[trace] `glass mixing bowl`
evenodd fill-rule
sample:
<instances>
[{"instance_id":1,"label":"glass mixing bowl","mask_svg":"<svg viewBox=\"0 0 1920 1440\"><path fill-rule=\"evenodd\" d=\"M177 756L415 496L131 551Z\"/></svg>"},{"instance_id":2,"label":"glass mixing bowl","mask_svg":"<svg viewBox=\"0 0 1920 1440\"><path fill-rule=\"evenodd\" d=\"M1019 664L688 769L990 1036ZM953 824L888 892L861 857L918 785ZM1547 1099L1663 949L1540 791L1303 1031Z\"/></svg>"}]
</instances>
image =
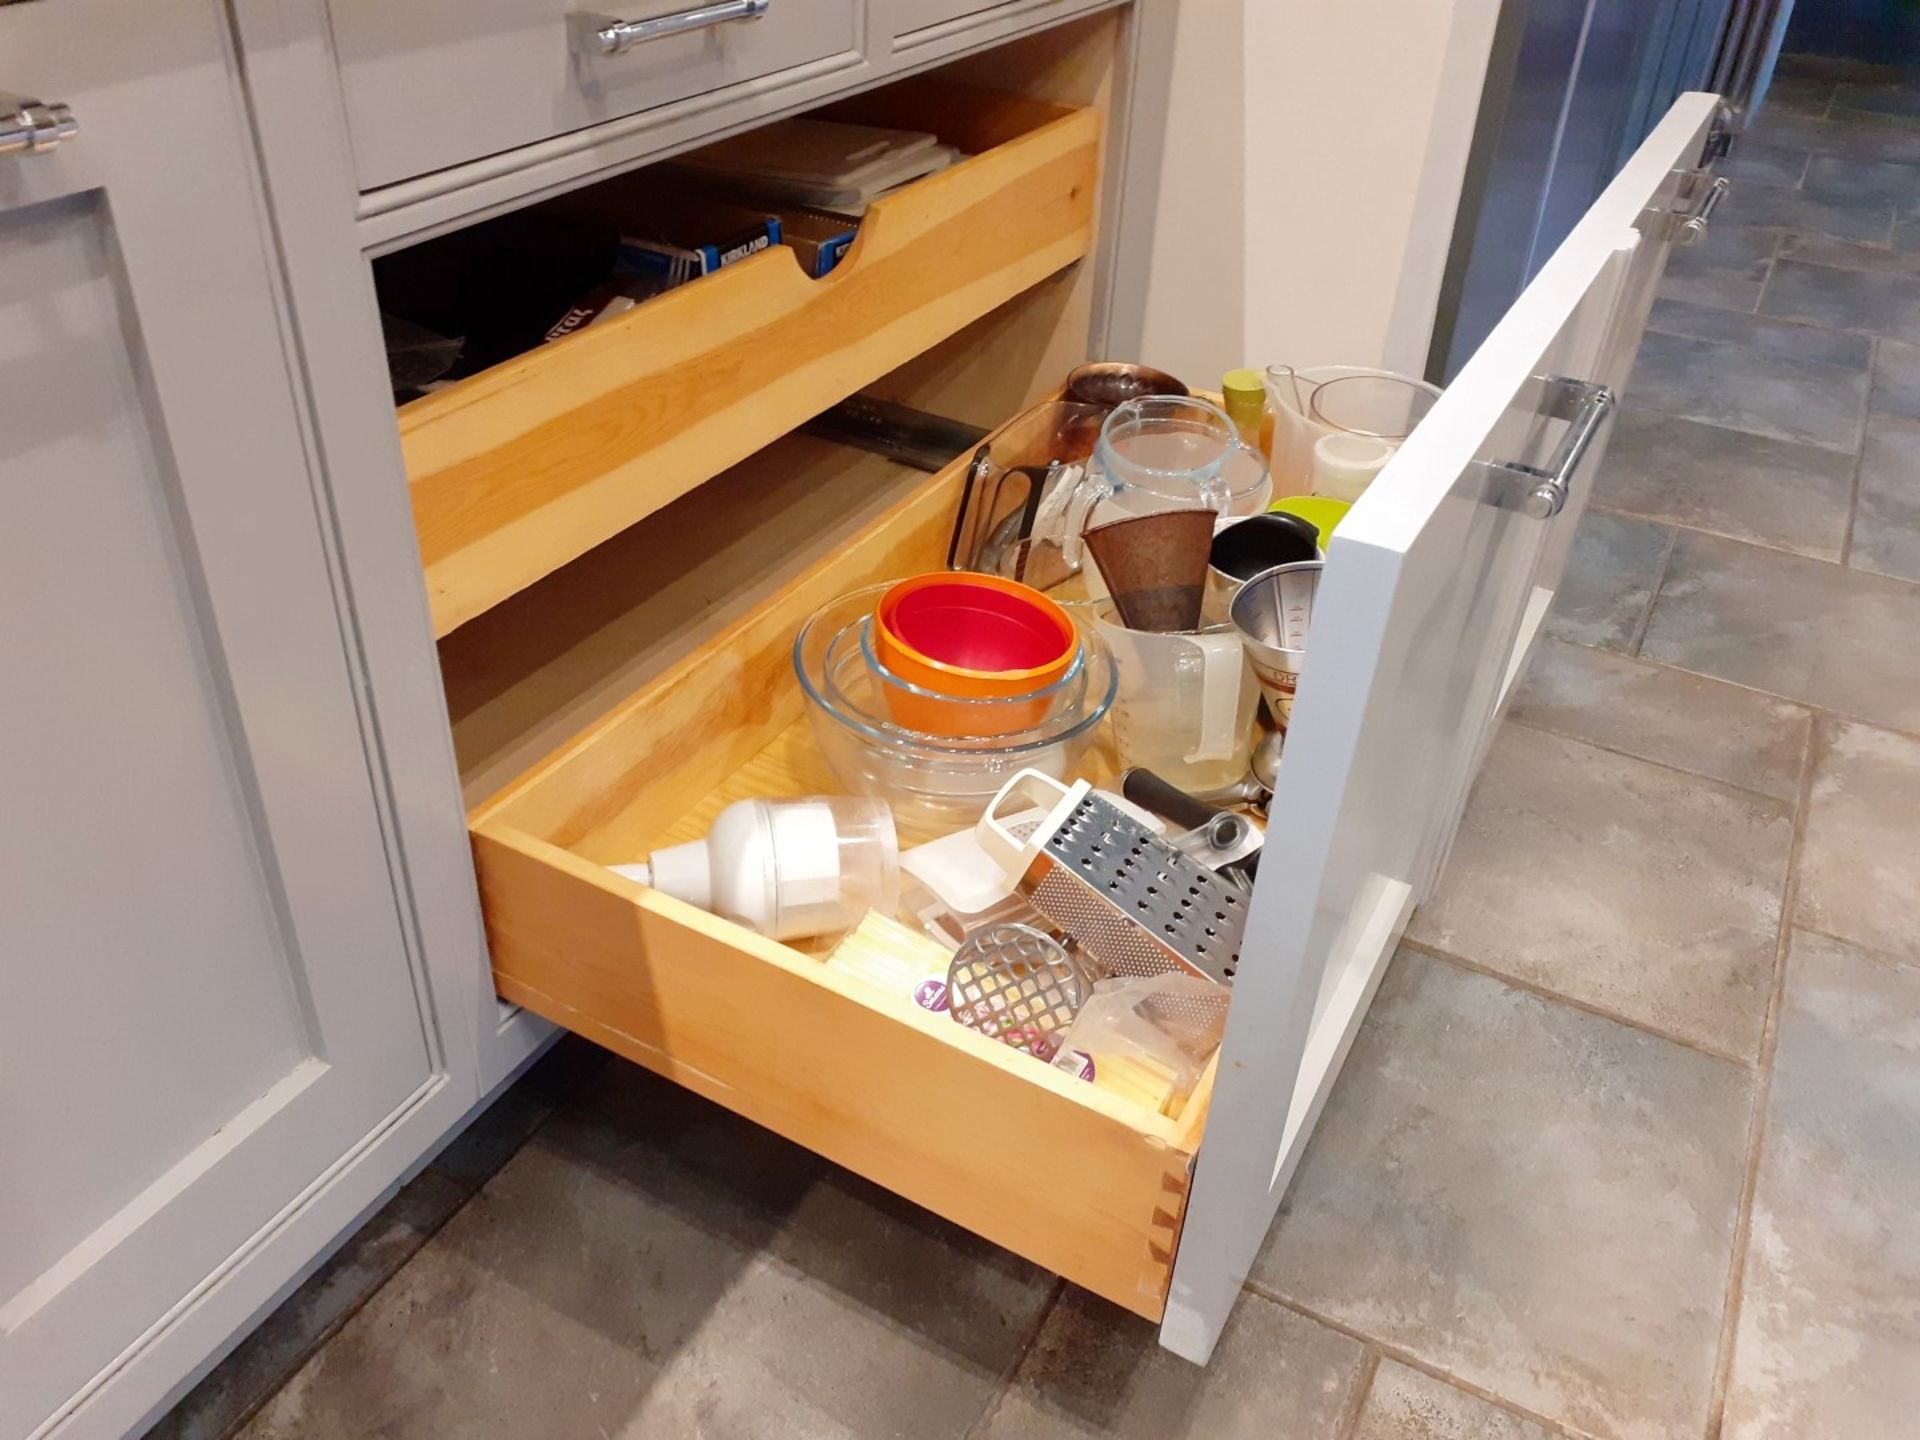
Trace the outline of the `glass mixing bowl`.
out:
<instances>
[{"instance_id":1,"label":"glass mixing bowl","mask_svg":"<svg viewBox=\"0 0 1920 1440\"><path fill-rule=\"evenodd\" d=\"M1085 606L1067 605L1082 640L1078 674L1058 681L1059 697L1043 722L997 734L950 736L913 731L892 722L879 687L891 682L876 671L858 641L860 624L885 586L848 594L820 609L800 628L793 651L795 673L806 699L814 739L838 779L850 792L885 797L900 818L955 829L971 825L1007 778L1029 766L1065 779L1086 749L1117 694L1117 672ZM986 706L1007 703L998 699L953 703Z\"/></svg>"}]
</instances>

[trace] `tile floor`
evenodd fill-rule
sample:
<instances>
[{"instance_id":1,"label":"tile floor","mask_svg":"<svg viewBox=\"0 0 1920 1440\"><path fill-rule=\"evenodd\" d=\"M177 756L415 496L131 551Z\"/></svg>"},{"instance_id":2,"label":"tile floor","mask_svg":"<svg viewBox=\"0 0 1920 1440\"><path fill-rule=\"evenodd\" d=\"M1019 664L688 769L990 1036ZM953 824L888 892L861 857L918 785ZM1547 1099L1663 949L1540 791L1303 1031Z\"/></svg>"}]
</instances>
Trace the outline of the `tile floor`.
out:
<instances>
[{"instance_id":1,"label":"tile floor","mask_svg":"<svg viewBox=\"0 0 1920 1440\"><path fill-rule=\"evenodd\" d=\"M1792 67L1729 170L1737 182L1708 243L1675 263L1555 614L1485 771L1443 883L1394 962L1212 1366L1198 1371L1156 1348L1152 1328L666 1084L569 1041L513 1089L152 1432L156 1440L572 1435L668 1440L698 1436L1425 1440L1912 1436L1920 1406L1920 218L1920 85Z\"/></svg>"}]
</instances>

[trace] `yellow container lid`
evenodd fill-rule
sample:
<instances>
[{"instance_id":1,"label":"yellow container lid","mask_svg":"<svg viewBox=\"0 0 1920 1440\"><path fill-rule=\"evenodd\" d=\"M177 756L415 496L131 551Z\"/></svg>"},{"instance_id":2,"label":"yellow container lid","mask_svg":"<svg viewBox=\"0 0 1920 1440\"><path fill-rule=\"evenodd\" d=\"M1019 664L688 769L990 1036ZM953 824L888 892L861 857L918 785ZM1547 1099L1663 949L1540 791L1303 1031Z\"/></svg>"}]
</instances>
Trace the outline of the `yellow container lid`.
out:
<instances>
[{"instance_id":1,"label":"yellow container lid","mask_svg":"<svg viewBox=\"0 0 1920 1440\"><path fill-rule=\"evenodd\" d=\"M1266 390L1261 372L1250 367L1227 371L1222 380L1223 408L1243 433L1251 426L1258 426L1264 417L1266 405Z\"/></svg>"}]
</instances>

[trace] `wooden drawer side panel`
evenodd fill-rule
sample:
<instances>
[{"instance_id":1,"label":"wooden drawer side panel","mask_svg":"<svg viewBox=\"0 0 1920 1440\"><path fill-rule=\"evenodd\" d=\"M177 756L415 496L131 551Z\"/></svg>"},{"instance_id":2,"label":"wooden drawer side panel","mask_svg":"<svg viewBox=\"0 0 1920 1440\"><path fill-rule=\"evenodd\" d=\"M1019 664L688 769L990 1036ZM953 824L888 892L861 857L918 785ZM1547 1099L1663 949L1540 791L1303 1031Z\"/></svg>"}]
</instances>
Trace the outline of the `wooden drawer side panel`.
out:
<instances>
[{"instance_id":1,"label":"wooden drawer side panel","mask_svg":"<svg viewBox=\"0 0 1920 1440\"><path fill-rule=\"evenodd\" d=\"M498 993L1152 1320L1162 1313L1191 1167L1180 1125L1138 1113L1080 1084L911 1005L883 1010L854 982L812 960L503 826L475 831L474 844ZM1016 1154L994 1137L1017 1137Z\"/></svg>"},{"instance_id":2,"label":"wooden drawer side panel","mask_svg":"<svg viewBox=\"0 0 1920 1440\"><path fill-rule=\"evenodd\" d=\"M810 280L785 248L769 251L555 346L544 347L403 408L399 422L436 631L440 636L642 518L1087 253L1090 246L1101 129L1096 111L1073 111L875 204L846 260L824 280Z\"/></svg>"},{"instance_id":3,"label":"wooden drawer side panel","mask_svg":"<svg viewBox=\"0 0 1920 1440\"><path fill-rule=\"evenodd\" d=\"M598 859L595 837L629 812L642 808L663 829L800 718L806 702L794 678L791 656L795 635L809 614L843 592L942 565L964 478L964 458L925 483L865 529L838 554L820 560L769 600L665 673L662 677L469 815L476 826L494 817L554 844L582 850ZM650 840L645 827L621 825L622 836L644 846Z\"/></svg>"}]
</instances>

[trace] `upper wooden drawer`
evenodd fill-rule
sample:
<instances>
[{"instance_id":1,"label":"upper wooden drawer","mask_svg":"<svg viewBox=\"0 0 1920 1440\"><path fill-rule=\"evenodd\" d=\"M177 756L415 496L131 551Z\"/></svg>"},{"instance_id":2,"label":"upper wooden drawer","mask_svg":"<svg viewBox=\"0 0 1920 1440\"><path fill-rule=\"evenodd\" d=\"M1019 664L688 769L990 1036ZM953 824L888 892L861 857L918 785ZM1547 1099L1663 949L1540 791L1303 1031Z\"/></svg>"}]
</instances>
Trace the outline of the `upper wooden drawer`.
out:
<instances>
[{"instance_id":1,"label":"upper wooden drawer","mask_svg":"<svg viewBox=\"0 0 1920 1440\"><path fill-rule=\"evenodd\" d=\"M654 299L621 317L493 368L402 408L400 427L437 636L448 632L749 455L1085 254L1090 246L1101 127L1097 112L911 80L830 111L844 118L933 129L972 158L874 203L848 256L822 280L808 279L786 247L778 247Z\"/></svg>"},{"instance_id":2,"label":"upper wooden drawer","mask_svg":"<svg viewBox=\"0 0 1920 1440\"><path fill-rule=\"evenodd\" d=\"M332 0L330 12L358 181L366 190L836 56L858 59L854 0L772 0L761 18L726 22L650 39L614 55L595 54L585 7L569 0ZM610 0L607 8L625 20L646 20L695 8L688 0Z\"/></svg>"}]
</instances>

